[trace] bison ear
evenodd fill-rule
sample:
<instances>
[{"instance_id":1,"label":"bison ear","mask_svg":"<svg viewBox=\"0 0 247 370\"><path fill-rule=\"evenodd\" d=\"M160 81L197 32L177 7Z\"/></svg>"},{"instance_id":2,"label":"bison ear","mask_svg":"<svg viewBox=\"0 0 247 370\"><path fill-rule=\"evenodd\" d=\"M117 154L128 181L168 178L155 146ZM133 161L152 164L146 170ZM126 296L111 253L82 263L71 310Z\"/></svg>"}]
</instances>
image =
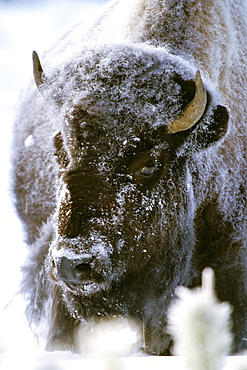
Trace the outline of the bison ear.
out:
<instances>
[{"instance_id":1,"label":"bison ear","mask_svg":"<svg viewBox=\"0 0 247 370\"><path fill-rule=\"evenodd\" d=\"M200 149L204 149L224 137L227 132L228 126L229 114L227 108L223 106L219 105L217 105L213 110L211 115L209 118L209 123L198 128L197 137L197 142Z\"/></svg>"},{"instance_id":2,"label":"bison ear","mask_svg":"<svg viewBox=\"0 0 247 370\"><path fill-rule=\"evenodd\" d=\"M64 144L61 131L60 133L59 131L55 136L54 139L54 144L55 150L54 154L56 158L59 165L60 165L62 169L66 168L69 163L69 159L66 151L64 147Z\"/></svg>"},{"instance_id":3,"label":"bison ear","mask_svg":"<svg viewBox=\"0 0 247 370\"><path fill-rule=\"evenodd\" d=\"M172 138L172 141L177 148L181 147L179 152L181 156L186 155L197 152L210 146L221 139L227 133L229 116L227 108L220 105L216 105L212 110L211 114L204 119L199 122L198 123L196 128L192 128L186 131L176 133L172 135L168 135Z\"/></svg>"}]
</instances>

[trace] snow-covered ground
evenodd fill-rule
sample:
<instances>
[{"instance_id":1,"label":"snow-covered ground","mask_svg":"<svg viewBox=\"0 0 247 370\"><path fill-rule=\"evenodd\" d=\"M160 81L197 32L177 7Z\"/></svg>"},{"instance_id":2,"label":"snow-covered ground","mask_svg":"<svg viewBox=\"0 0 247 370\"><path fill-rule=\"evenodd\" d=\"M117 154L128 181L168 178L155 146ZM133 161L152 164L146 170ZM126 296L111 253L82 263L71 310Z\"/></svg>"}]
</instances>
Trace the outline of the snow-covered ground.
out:
<instances>
[{"instance_id":1,"label":"snow-covered ground","mask_svg":"<svg viewBox=\"0 0 247 370\"><path fill-rule=\"evenodd\" d=\"M30 351L35 345L34 338L25 321L23 313L25 305L20 295L16 295L21 277L20 267L25 257L26 252L21 225L19 220L15 213L12 203L11 187L9 175L10 165L10 149L12 133L12 127L21 88L27 84L32 77L32 69L31 54L33 49L41 53L49 47L56 35L70 24L76 21L86 19L107 1L105 0L90 0L86 1L80 0L51 0L15 0L9 1L0 1L0 115L1 119L0 136L1 179L0 184L0 246L1 250L0 267L0 352L22 352Z\"/></svg>"}]
</instances>

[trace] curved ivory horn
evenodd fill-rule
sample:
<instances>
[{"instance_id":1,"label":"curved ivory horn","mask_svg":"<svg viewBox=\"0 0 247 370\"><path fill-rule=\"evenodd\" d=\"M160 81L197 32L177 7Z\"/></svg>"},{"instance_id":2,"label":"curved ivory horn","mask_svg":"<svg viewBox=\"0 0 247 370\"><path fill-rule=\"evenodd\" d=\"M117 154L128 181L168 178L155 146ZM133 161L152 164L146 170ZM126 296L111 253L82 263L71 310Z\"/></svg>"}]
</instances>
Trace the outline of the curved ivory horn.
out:
<instances>
[{"instance_id":1,"label":"curved ivory horn","mask_svg":"<svg viewBox=\"0 0 247 370\"><path fill-rule=\"evenodd\" d=\"M207 94L202 81L201 76L199 71L197 69L195 76L195 95L191 102L187 106L181 116L168 125L168 133L171 134L187 130L192 127L197 123L204 113L207 102Z\"/></svg>"},{"instance_id":2,"label":"curved ivory horn","mask_svg":"<svg viewBox=\"0 0 247 370\"><path fill-rule=\"evenodd\" d=\"M33 74L36 85L39 91L41 86L44 82L45 77L42 66L41 65L39 57L36 51L33 51L32 57L33 59Z\"/></svg>"}]
</instances>

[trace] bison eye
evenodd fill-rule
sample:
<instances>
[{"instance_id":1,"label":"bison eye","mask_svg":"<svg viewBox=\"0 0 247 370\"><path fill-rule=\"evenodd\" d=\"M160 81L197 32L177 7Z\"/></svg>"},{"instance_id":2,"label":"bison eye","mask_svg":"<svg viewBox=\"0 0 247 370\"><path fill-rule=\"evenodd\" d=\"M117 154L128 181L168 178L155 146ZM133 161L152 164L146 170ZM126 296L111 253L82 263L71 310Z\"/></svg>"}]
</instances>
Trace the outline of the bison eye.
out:
<instances>
[{"instance_id":1,"label":"bison eye","mask_svg":"<svg viewBox=\"0 0 247 370\"><path fill-rule=\"evenodd\" d=\"M140 171L140 175L143 177L148 178L152 177L155 171L155 167L152 165L148 165L150 166L144 166Z\"/></svg>"},{"instance_id":2,"label":"bison eye","mask_svg":"<svg viewBox=\"0 0 247 370\"><path fill-rule=\"evenodd\" d=\"M134 178L139 179L141 182L142 178L143 180L147 179L147 180L152 178L156 171L156 167L155 167L154 163L149 163L151 164L146 164L146 165L140 168L134 172Z\"/></svg>"},{"instance_id":3,"label":"bison eye","mask_svg":"<svg viewBox=\"0 0 247 370\"><path fill-rule=\"evenodd\" d=\"M152 185L160 172L161 165L160 164L154 156L150 155L150 153L143 153L134 160L127 168L127 173L131 175L131 179L138 184L145 186L149 186L148 187Z\"/></svg>"},{"instance_id":4,"label":"bison eye","mask_svg":"<svg viewBox=\"0 0 247 370\"><path fill-rule=\"evenodd\" d=\"M62 168L66 168L69 162L69 159L67 153L65 149L63 140L61 131L60 133L59 131L55 136L54 139L54 144L55 150L54 154L56 158L58 163Z\"/></svg>"}]
</instances>

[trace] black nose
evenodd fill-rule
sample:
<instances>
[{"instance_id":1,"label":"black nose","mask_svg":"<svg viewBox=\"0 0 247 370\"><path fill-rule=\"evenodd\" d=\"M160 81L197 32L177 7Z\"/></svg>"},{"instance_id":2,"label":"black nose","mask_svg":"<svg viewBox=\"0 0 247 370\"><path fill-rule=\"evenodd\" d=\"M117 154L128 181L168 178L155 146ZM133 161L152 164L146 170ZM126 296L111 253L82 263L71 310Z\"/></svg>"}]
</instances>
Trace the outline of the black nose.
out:
<instances>
[{"instance_id":1,"label":"black nose","mask_svg":"<svg viewBox=\"0 0 247 370\"><path fill-rule=\"evenodd\" d=\"M60 257L62 258L56 259L56 263L57 275L58 279L70 284L76 285L88 283L93 281L92 277L92 273L93 261L92 257L87 257L79 259L69 259L65 257Z\"/></svg>"}]
</instances>

